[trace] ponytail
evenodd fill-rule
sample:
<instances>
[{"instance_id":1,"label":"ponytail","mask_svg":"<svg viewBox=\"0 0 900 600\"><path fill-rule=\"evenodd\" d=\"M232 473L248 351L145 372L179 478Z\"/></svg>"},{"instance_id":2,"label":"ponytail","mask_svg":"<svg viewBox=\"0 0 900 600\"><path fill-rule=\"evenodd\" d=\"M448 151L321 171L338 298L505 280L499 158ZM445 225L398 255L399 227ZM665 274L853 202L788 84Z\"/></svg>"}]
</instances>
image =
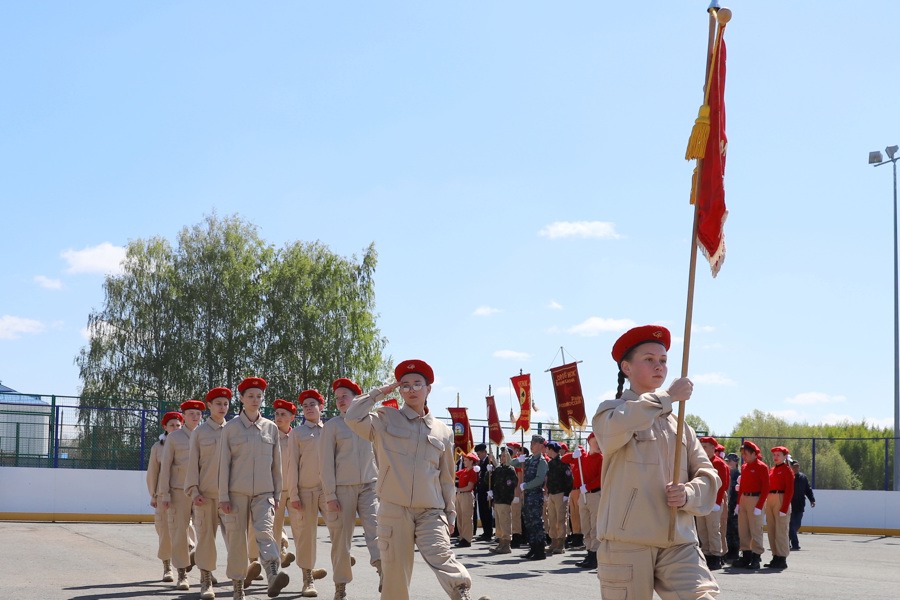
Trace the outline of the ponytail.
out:
<instances>
[{"instance_id":1,"label":"ponytail","mask_svg":"<svg viewBox=\"0 0 900 600\"><path fill-rule=\"evenodd\" d=\"M617 392L615 398L618 399L622 397L624 385L626 379L625 375L620 368L618 375L618 381Z\"/></svg>"}]
</instances>

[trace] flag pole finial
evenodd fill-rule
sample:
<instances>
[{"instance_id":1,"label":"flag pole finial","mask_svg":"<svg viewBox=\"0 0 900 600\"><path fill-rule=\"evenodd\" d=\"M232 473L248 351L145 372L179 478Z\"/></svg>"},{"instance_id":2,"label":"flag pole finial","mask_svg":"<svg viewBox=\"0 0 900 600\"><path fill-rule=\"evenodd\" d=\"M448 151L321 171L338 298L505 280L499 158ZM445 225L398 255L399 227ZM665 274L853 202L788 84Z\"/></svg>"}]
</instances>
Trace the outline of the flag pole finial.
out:
<instances>
[{"instance_id":1,"label":"flag pole finial","mask_svg":"<svg viewBox=\"0 0 900 600\"><path fill-rule=\"evenodd\" d=\"M717 22L721 26L725 25L730 21L732 17L732 13L731 9L727 8L722 8L717 10L716 15Z\"/></svg>"}]
</instances>

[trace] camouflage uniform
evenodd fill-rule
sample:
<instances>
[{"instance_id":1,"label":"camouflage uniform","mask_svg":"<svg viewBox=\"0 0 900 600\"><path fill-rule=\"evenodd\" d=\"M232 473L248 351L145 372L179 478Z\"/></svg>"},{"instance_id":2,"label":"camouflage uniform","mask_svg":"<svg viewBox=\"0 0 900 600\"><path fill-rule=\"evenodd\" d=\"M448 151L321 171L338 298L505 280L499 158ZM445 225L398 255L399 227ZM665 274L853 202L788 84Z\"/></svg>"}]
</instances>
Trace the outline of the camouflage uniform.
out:
<instances>
[{"instance_id":1,"label":"camouflage uniform","mask_svg":"<svg viewBox=\"0 0 900 600\"><path fill-rule=\"evenodd\" d=\"M548 470L547 464L542 455L538 454L530 456L524 464L524 475L523 479L525 487L523 514L523 518L527 536L530 543L543 545L545 540L545 534L543 522L543 485Z\"/></svg>"}]
</instances>

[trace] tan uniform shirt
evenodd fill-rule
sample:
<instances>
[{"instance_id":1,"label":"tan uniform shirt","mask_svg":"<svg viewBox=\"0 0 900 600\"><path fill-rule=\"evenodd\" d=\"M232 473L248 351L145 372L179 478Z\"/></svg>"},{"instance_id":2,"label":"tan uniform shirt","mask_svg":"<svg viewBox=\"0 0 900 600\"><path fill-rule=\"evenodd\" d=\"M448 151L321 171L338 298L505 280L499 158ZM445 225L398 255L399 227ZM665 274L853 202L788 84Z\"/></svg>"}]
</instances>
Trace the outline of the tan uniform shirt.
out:
<instances>
[{"instance_id":1,"label":"tan uniform shirt","mask_svg":"<svg viewBox=\"0 0 900 600\"><path fill-rule=\"evenodd\" d=\"M289 436L290 454L290 465L288 471L286 483L291 501L298 501L300 488L317 488L321 486L319 470L319 444L323 428L322 422L313 423L306 420L304 423L293 428Z\"/></svg>"},{"instance_id":2,"label":"tan uniform shirt","mask_svg":"<svg viewBox=\"0 0 900 600\"><path fill-rule=\"evenodd\" d=\"M692 428L685 426L679 481L685 483L687 503L677 511L675 540L668 542L669 509L666 500L665 485L672 481L677 421L673 415L671 398L664 392L639 395L627 389L619 400L602 401L592 421L593 429L604 457L601 474L603 489L600 499L597 527L600 539L664 548L698 541L693 517L711 513L720 482L715 469L703 450Z\"/></svg>"},{"instance_id":3,"label":"tan uniform shirt","mask_svg":"<svg viewBox=\"0 0 900 600\"><path fill-rule=\"evenodd\" d=\"M184 488L186 493L194 499L201 495L205 498L216 499L218 494L219 444L224 426L217 423L213 419L208 419L192 433L191 438L188 463L186 469Z\"/></svg>"},{"instance_id":4,"label":"tan uniform shirt","mask_svg":"<svg viewBox=\"0 0 900 600\"><path fill-rule=\"evenodd\" d=\"M166 502L170 502L172 493L184 491L186 470L189 457L191 431L183 427L169 434L163 447L164 451L160 460L160 471L157 492L159 499Z\"/></svg>"},{"instance_id":5,"label":"tan uniform shirt","mask_svg":"<svg viewBox=\"0 0 900 600\"><path fill-rule=\"evenodd\" d=\"M455 472L452 430L428 412L422 417L406 405L399 410L389 407L380 407L373 413L369 413L375 401L384 395L376 389L354 399L345 416L346 423L356 434L372 442L379 460L379 473L376 491L381 501L409 508L421 508L442 509L451 524L456 517L455 502Z\"/></svg>"},{"instance_id":6,"label":"tan uniform shirt","mask_svg":"<svg viewBox=\"0 0 900 600\"><path fill-rule=\"evenodd\" d=\"M288 489L286 483L289 477L287 477L290 465L290 431L287 433L283 433L280 429L278 430L279 436L279 443L282 459L282 479L283 485L282 494Z\"/></svg>"},{"instance_id":7,"label":"tan uniform shirt","mask_svg":"<svg viewBox=\"0 0 900 600\"><path fill-rule=\"evenodd\" d=\"M279 433L276 424L260 415L254 423L247 418L246 413L242 411L239 416L234 418L224 426L220 443L218 486L218 499L220 503L230 502L230 492L251 497L266 494L272 494L275 500L279 500L282 489L282 460L278 437Z\"/></svg>"},{"instance_id":8,"label":"tan uniform shirt","mask_svg":"<svg viewBox=\"0 0 900 600\"><path fill-rule=\"evenodd\" d=\"M156 497L159 478L160 464L161 455L164 449L164 446L161 441L157 441L151 448L150 455L148 460L146 480L149 493L152 499Z\"/></svg>"},{"instance_id":9,"label":"tan uniform shirt","mask_svg":"<svg viewBox=\"0 0 900 600\"><path fill-rule=\"evenodd\" d=\"M348 426L343 415L339 415L326 422L323 428L319 449L321 481L326 501L337 500L336 489L337 485L360 485L376 481L378 474L371 442L356 435Z\"/></svg>"}]
</instances>

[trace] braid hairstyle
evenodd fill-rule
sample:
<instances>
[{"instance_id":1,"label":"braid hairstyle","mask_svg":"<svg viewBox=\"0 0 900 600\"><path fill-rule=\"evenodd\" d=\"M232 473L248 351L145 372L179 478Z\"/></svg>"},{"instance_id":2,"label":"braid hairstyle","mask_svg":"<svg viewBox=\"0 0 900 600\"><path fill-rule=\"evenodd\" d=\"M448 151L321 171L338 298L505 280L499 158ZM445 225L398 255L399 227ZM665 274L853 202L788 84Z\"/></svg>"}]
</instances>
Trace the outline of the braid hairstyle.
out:
<instances>
[{"instance_id":1,"label":"braid hairstyle","mask_svg":"<svg viewBox=\"0 0 900 600\"><path fill-rule=\"evenodd\" d=\"M629 349L619 363L618 382L617 392L615 398L618 399L623 395L624 383L627 378L621 368L621 363L628 361L630 362L633 356L634 352L638 347L647 342L642 342Z\"/></svg>"},{"instance_id":2,"label":"braid hairstyle","mask_svg":"<svg viewBox=\"0 0 900 600\"><path fill-rule=\"evenodd\" d=\"M621 367L618 372L618 381L617 392L615 398L620 399L623 393L624 384L626 377L622 370L621 371Z\"/></svg>"}]
</instances>

